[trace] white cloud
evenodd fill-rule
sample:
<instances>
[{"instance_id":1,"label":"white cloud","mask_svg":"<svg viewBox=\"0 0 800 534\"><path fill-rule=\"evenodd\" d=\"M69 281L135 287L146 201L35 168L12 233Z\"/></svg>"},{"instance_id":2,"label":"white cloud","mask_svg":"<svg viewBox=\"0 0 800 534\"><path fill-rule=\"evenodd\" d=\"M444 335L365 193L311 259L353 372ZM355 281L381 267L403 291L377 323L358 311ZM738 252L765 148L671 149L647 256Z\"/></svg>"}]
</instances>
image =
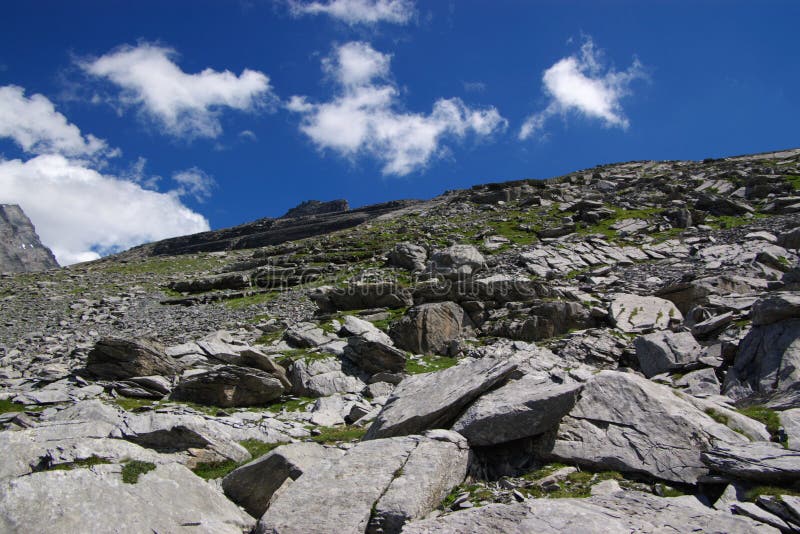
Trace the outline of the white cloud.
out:
<instances>
[{"instance_id":1,"label":"white cloud","mask_svg":"<svg viewBox=\"0 0 800 534\"><path fill-rule=\"evenodd\" d=\"M457 98L436 100L430 114L411 113L399 111L399 90L388 80L391 57L376 51L366 43L354 42L338 47L330 57L323 60L323 68L338 84L339 92L329 103L311 104L306 97L294 96L287 102L286 108L302 115L301 130L321 149L330 149L345 157L354 158L363 154L370 155L383 162L382 172L386 175L405 175L425 167L431 159L442 153L440 145L445 137L463 139L469 132L485 137L506 127L507 122L494 107L479 109L470 108Z\"/></svg>"},{"instance_id":2,"label":"white cloud","mask_svg":"<svg viewBox=\"0 0 800 534\"><path fill-rule=\"evenodd\" d=\"M289 0L290 12L296 16L325 14L351 25L361 24L372 25L382 22L401 24L406 24L411 20L415 12L413 0L337 0L317 1Z\"/></svg>"},{"instance_id":3,"label":"white cloud","mask_svg":"<svg viewBox=\"0 0 800 534\"><path fill-rule=\"evenodd\" d=\"M560 60L545 71L542 78L544 90L549 98L549 103L544 110L528 117L519 132L519 138L523 140L542 130L547 120L558 114L565 115L571 110L589 118L601 120L604 126L627 129L630 123L623 110L619 100L630 93L630 85L636 79L645 77L642 66L636 58L627 70L619 72L611 68L605 69L602 60L602 52L596 49L591 38L587 38L581 48L580 55L573 55Z\"/></svg>"},{"instance_id":4,"label":"white cloud","mask_svg":"<svg viewBox=\"0 0 800 534\"><path fill-rule=\"evenodd\" d=\"M133 182L102 174L78 161L72 161L60 155L41 155L24 162L20 160L0 160L0 203L18 203L34 223L43 243L52 249L61 265L94 259L144 242L209 230L208 220L181 204L175 194L147 190Z\"/></svg>"},{"instance_id":5,"label":"white cloud","mask_svg":"<svg viewBox=\"0 0 800 534\"><path fill-rule=\"evenodd\" d=\"M186 74L174 61L176 54L173 49L145 43L135 47L125 46L91 61L82 62L81 67L91 75L109 80L121 88L120 101L125 106L140 106L143 113L163 126L167 133L174 136L190 138L199 137L217 137L223 132L218 116L222 108L230 108L242 111L252 111L264 106L275 100L269 78L262 72L246 69L238 76L227 70L220 72L208 68L196 74Z\"/></svg>"},{"instance_id":6,"label":"white cloud","mask_svg":"<svg viewBox=\"0 0 800 534\"><path fill-rule=\"evenodd\" d=\"M18 86L9 85L0 88L0 137L10 138L26 152L34 154L59 153L70 156L82 157L103 155L108 156L118 155L118 151L109 151L106 142L91 135L83 136L77 126L68 122L65 116L56 110L51 101L41 94L35 94L26 98L24 89Z\"/></svg>"},{"instance_id":7,"label":"white cloud","mask_svg":"<svg viewBox=\"0 0 800 534\"><path fill-rule=\"evenodd\" d=\"M189 195L195 198L199 202L203 202L210 197L213 189L216 185L215 180L199 168L195 167L172 174L172 179L178 184L178 188L171 192L179 197Z\"/></svg>"}]
</instances>

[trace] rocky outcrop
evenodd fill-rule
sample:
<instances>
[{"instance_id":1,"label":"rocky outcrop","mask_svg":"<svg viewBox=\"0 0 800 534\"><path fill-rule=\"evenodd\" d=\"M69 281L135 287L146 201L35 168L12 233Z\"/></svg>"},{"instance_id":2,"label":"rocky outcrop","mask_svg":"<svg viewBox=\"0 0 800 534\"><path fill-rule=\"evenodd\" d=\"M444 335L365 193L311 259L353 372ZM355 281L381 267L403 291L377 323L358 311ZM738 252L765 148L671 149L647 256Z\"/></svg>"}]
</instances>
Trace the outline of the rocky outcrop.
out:
<instances>
[{"instance_id":1,"label":"rocky outcrop","mask_svg":"<svg viewBox=\"0 0 800 534\"><path fill-rule=\"evenodd\" d=\"M427 251L424 247L411 243L403 242L396 245L388 254L388 260L389 264L398 267L412 271L422 271L425 267L428 255Z\"/></svg>"},{"instance_id":2,"label":"rocky outcrop","mask_svg":"<svg viewBox=\"0 0 800 534\"><path fill-rule=\"evenodd\" d=\"M462 280L472 276L486 268L486 261L482 254L473 246L469 245L454 245L448 248L436 251L432 254L430 266L432 272L435 274L451 280Z\"/></svg>"},{"instance_id":3,"label":"rocky outcrop","mask_svg":"<svg viewBox=\"0 0 800 534\"><path fill-rule=\"evenodd\" d=\"M701 454L702 460L708 467L717 472L737 478L770 484L777 484L797 481L800 477L800 452L783 448L780 444L768 442L754 442L743 444L718 446Z\"/></svg>"},{"instance_id":4,"label":"rocky outcrop","mask_svg":"<svg viewBox=\"0 0 800 534\"><path fill-rule=\"evenodd\" d=\"M507 378L516 368L516 364L503 359L486 358L468 362L434 373L415 375L403 381L393 392L367 433L364 439L373 439L414 434L433 428L445 428L452 423L466 405L485 391Z\"/></svg>"},{"instance_id":5,"label":"rocky outcrop","mask_svg":"<svg viewBox=\"0 0 800 534\"><path fill-rule=\"evenodd\" d=\"M631 374L603 370L585 384L576 405L562 421L553 437L543 440L543 451L555 458L584 465L631 472L646 473L657 478L675 482L695 484L708 470L700 460L700 454L720 444L737 444L749 441L745 437L717 422L688 402L679 398L668 388Z\"/></svg>"},{"instance_id":6,"label":"rocky outcrop","mask_svg":"<svg viewBox=\"0 0 800 534\"><path fill-rule=\"evenodd\" d=\"M675 333L667 331L659 332L637 337L634 341L637 359L645 376L650 377L667 372L684 370L696 364L701 354L701 348L690 332L683 332Z\"/></svg>"},{"instance_id":7,"label":"rocky outcrop","mask_svg":"<svg viewBox=\"0 0 800 534\"><path fill-rule=\"evenodd\" d=\"M59 266L53 253L42 244L31 221L18 205L0 204L0 272L27 272L38 271L55 268Z\"/></svg>"},{"instance_id":8,"label":"rocky outcrop","mask_svg":"<svg viewBox=\"0 0 800 534\"><path fill-rule=\"evenodd\" d=\"M115 338L106 338L99 341L89 353L86 368L87 372L100 378L113 379L123 379L140 376L160 375L171 376L179 373L180 367L171 357L166 355L163 345L155 341L146 339L138 339L134 340Z\"/></svg>"},{"instance_id":9,"label":"rocky outcrop","mask_svg":"<svg viewBox=\"0 0 800 534\"><path fill-rule=\"evenodd\" d=\"M445 354L450 343L463 335L467 329L473 328L472 322L462 307L453 302L423 304L410 309L402 319L392 325L389 334L398 347L418 354Z\"/></svg>"},{"instance_id":10,"label":"rocky outcrop","mask_svg":"<svg viewBox=\"0 0 800 534\"><path fill-rule=\"evenodd\" d=\"M308 200L301 203L287 211L281 218L285 219L290 218L305 217L315 215L320 215L334 213L345 212L349 210L349 203L343 199L324 202L316 200Z\"/></svg>"}]
</instances>

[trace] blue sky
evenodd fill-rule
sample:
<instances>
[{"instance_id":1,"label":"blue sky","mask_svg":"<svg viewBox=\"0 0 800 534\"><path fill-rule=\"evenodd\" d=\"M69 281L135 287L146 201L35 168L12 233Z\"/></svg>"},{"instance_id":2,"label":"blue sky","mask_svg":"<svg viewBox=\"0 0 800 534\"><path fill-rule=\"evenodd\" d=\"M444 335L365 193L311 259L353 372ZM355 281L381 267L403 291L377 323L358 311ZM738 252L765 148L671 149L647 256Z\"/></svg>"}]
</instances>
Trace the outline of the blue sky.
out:
<instances>
[{"instance_id":1,"label":"blue sky","mask_svg":"<svg viewBox=\"0 0 800 534\"><path fill-rule=\"evenodd\" d=\"M346 198L354 206L401 198L429 198L447 190L493 181L548 177L603 163L648 159L695 159L796 147L799 143L800 46L795 34L800 8L797 1L677 1L347 0L41 1L33 0L0 6L0 203L20 203L62 263L86 260L146 241L278 215L303 200Z\"/></svg>"}]
</instances>

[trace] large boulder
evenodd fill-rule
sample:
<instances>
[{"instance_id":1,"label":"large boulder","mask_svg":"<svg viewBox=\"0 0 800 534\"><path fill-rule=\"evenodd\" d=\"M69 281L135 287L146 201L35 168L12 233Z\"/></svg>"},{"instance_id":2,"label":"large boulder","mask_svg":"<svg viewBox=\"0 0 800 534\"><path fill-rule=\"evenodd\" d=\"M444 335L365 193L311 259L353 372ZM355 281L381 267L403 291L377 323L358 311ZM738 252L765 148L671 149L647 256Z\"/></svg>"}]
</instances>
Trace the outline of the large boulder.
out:
<instances>
[{"instance_id":1,"label":"large boulder","mask_svg":"<svg viewBox=\"0 0 800 534\"><path fill-rule=\"evenodd\" d=\"M294 325L287 329L284 334L283 338L290 346L298 348L314 348L337 339L336 336L328 334L314 323L301 322Z\"/></svg>"},{"instance_id":2,"label":"large boulder","mask_svg":"<svg viewBox=\"0 0 800 534\"><path fill-rule=\"evenodd\" d=\"M770 484L790 483L800 479L800 451L785 449L780 444L769 442L754 442L734 445L721 445L704 452L701 456L704 463L714 471L736 478Z\"/></svg>"},{"instance_id":3,"label":"large boulder","mask_svg":"<svg viewBox=\"0 0 800 534\"><path fill-rule=\"evenodd\" d=\"M753 532L778 533L777 529L751 519L712 509L703 505L693 497L664 498L641 492L627 491L619 491L606 495L599 495L586 498L548 499L529 499L522 502L510 504L494 504L411 523L404 528L403 534L459 534L471 532L560 534L564 532L578 532L582 534L600 534L630 532L724 532L732 534L748 534Z\"/></svg>"},{"instance_id":4,"label":"large boulder","mask_svg":"<svg viewBox=\"0 0 800 534\"><path fill-rule=\"evenodd\" d=\"M573 408L582 386L578 383L566 384L554 384L547 378L526 375L482 396L471 405L454 424L452 429L467 438L471 446L483 446L492 445L541 434L557 426L562 418Z\"/></svg>"},{"instance_id":5,"label":"large boulder","mask_svg":"<svg viewBox=\"0 0 800 534\"><path fill-rule=\"evenodd\" d=\"M333 461L343 455L344 451L337 448L327 447L311 442L303 443L302 442L280 446L269 453L229 473L222 481L222 487L225 493L232 501L241 506L253 517L260 518L266 510L275 492L289 480L296 480L304 473L316 468L320 463Z\"/></svg>"},{"instance_id":6,"label":"large boulder","mask_svg":"<svg viewBox=\"0 0 800 534\"><path fill-rule=\"evenodd\" d=\"M223 366L216 369L190 376L181 380L170 395L173 400L195 402L200 404L223 407L264 405L280 397L284 390L280 380L262 371L234 366Z\"/></svg>"},{"instance_id":7,"label":"large boulder","mask_svg":"<svg viewBox=\"0 0 800 534\"><path fill-rule=\"evenodd\" d=\"M323 397L342 392L349 393L360 393L366 385L357 375L363 374L348 360L341 360L335 356L309 359L298 359L293 362L289 370L289 378L291 382L291 390L293 394L308 397Z\"/></svg>"},{"instance_id":8,"label":"large boulder","mask_svg":"<svg viewBox=\"0 0 800 534\"><path fill-rule=\"evenodd\" d=\"M389 398L367 433L364 439L371 439L416 434L431 428L447 428L458 416L466 405L486 391L504 380L516 369L517 365L505 359L484 358L464 362L453 367L432 373L414 375L402 381Z\"/></svg>"},{"instance_id":9,"label":"large boulder","mask_svg":"<svg viewBox=\"0 0 800 534\"><path fill-rule=\"evenodd\" d=\"M800 294L785 292L783 293L775 293L758 300L753 304L751 314L753 325L760 326L772 324L787 319L800 317Z\"/></svg>"},{"instance_id":10,"label":"large boulder","mask_svg":"<svg viewBox=\"0 0 800 534\"><path fill-rule=\"evenodd\" d=\"M388 345L394 344L389 336L370 322L351 315L348 315L343 318L343 322L338 335L347 337L364 335L368 333L372 334L376 340Z\"/></svg>"},{"instance_id":11,"label":"large boulder","mask_svg":"<svg viewBox=\"0 0 800 534\"><path fill-rule=\"evenodd\" d=\"M779 418L781 425L784 429L787 439L786 443L788 448L794 450L800 450L800 408L796 408L783 411L779 413Z\"/></svg>"},{"instance_id":12,"label":"large boulder","mask_svg":"<svg viewBox=\"0 0 800 534\"><path fill-rule=\"evenodd\" d=\"M585 384L576 405L562 421L556 433L542 440L542 450L554 458L602 469L644 473L668 481L693 484L708 471L700 459L700 453L721 444L737 444L749 441L746 437L717 422L689 402L679 397L669 388L632 374L612 371L601 371Z\"/></svg>"},{"instance_id":13,"label":"large boulder","mask_svg":"<svg viewBox=\"0 0 800 534\"><path fill-rule=\"evenodd\" d=\"M702 349L690 332L681 332L661 331L637 337L634 341L636 355L643 373L649 378L662 373L688 369L696 364L702 353Z\"/></svg>"},{"instance_id":14,"label":"large boulder","mask_svg":"<svg viewBox=\"0 0 800 534\"><path fill-rule=\"evenodd\" d=\"M755 394L762 398L770 398L791 392L800 392L800 318L792 318L761 326L755 326L741 342L733 365L726 376L723 389L726 395L738 400ZM791 403L800 406L796 401Z\"/></svg>"},{"instance_id":15,"label":"large boulder","mask_svg":"<svg viewBox=\"0 0 800 534\"><path fill-rule=\"evenodd\" d=\"M417 354L446 353L449 344L463 335L465 330L473 326L472 322L462 307L453 302L440 302L419 305L409 309L406 315L399 321L393 324L389 333L395 344L399 347Z\"/></svg>"},{"instance_id":16,"label":"large boulder","mask_svg":"<svg viewBox=\"0 0 800 534\"><path fill-rule=\"evenodd\" d=\"M628 333L635 333L647 330L662 330L668 328L671 322L679 322L683 320L683 316L672 302L657 297L628 294L617 294L609 306L609 320L619 329Z\"/></svg>"},{"instance_id":17,"label":"large boulder","mask_svg":"<svg viewBox=\"0 0 800 534\"><path fill-rule=\"evenodd\" d=\"M182 532L190 525L193 532L239 534L252 528L255 521L203 480L179 464L158 465L153 471L141 475L135 484L122 483L119 465L102 465L87 469L48 471L37 473L0 483L0 531L11 532L63 533L68 532L109 532L138 534L144 532Z\"/></svg>"},{"instance_id":18,"label":"large boulder","mask_svg":"<svg viewBox=\"0 0 800 534\"><path fill-rule=\"evenodd\" d=\"M179 365L170 357L166 355L164 347L156 341L144 339L103 338L97 342L93 349L89 352L86 369L90 374L103 379L125 379L133 377L156 375L173 376L180 371Z\"/></svg>"},{"instance_id":19,"label":"large boulder","mask_svg":"<svg viewBox=\"0 0 800 534\"><path fill-rule=\"evenodd\" d=\"M363 335L350 337L344 351L344 356L369 374L374 374L384 372L397 373L405 370L406 362L406 355L403 351L385 343L383 336L369 332Z\"/></svg>"},{"instance_id":20,"label":"large boulder","mask_svg":"<svg viewBox=\"0 0 800 534\"><path fill-rule=\"evenodd\" d=\"M309 293L309 297L318 307L323 312L333 312L343 310L351 310L368 309L381 307L400 308L413 305L413 299L410 291L393 282L353 282L343 287L336 288L329 286L324 286L317 288Z\"/></svg>"},{"instance_id":21,"label":"large boulder","mask_svg":"<svg viewBox=\"0 0 800 534\"><path fill-rule=\"evenodd\" d=\"M169 284L169 288L175 291L186 293L198 293L216 290L223 290L227 289L234 290L243 289L250 286L250 278L248 274L239 272L234 272L173 282Z\"/></svg>"},{"instance_id":22,"label":"large boulder","mask_svg":"<svg viewBox=\"0 0 800 534\"><path fill-rule=\"evenodd\" d=\"M372 516L374 528L382 527L384 532L399 532L406 520L421 518L434 509L454 486L458 485L466 475L468 460L468 448L456 438L432 434L433 437L411 436L362 442L351 449L341 458L322 469L312 469L277 494L255 529L256 534L271 534L349 532L365 532Z\"/></svg>"},{"instance_id":23,"label":"large boulder","mask_svg":"<svg viewBox=\"0 0 800 534\"><path fill-rule=\"evenodd\" d=\"M428 255L427 251L424 247L414 244L406 242L400 242L388 253L388 264L412 271L421 271L425 269L425 264Z\"/></svg>"},{"instance_id":24,"label":"large boulder","mask_svg":"<svg viewBox=\"0 0 800 534\"><path fill-rule=\"evenodd\" d=\"M442 250L435 251L431 257L430 267L432 272L447 279L455 280L468 278L480 271L486 268L486 262L484 257L474 246L470 245L458 244Z\"/></svg>"},{"instance_id":25,"label":"large boulder","mask_svg":"<svg viewBox=\"0 0 800 534\"><path fill-rule=\"evenodd\" d=\"M665 287L656 292L656 296L669 300L674 303L681 312L685 314L697 305L707 305L714 296L727 296L733 294L747 295L762 290L765 286L764 281L752 279L734 275L719 275L701 278L687 282L683 282ZM760 287L761 283L764 287Z\"/></svg>"}]
</instances>

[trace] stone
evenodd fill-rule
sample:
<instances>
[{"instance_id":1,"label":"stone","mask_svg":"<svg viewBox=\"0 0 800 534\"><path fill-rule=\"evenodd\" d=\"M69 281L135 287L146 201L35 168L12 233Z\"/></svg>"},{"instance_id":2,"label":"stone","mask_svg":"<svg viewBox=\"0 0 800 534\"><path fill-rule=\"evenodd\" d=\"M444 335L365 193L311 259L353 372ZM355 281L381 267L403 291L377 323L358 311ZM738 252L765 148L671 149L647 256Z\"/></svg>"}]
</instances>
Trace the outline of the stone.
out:
<instances>
[{"instance_id":1,"label":"stone","mask_svg":"<svg viewBox=\"0 0 800 534\"><path fill-rule=\"evenodd\" d=\"M225 273L223 274L187 280L183 280L170 283L168 287L175 291L183 293L201 293L216 290L235 290L244 289L250 287L250 277L245 273Z\"/></svg>"},{"instance_id":2,"label":"stone","mask_svg":"<svg viewBox=\"0 0 800 534\"><path fill-rule=\"evenodd\" d=\"M788 319L800 317L800 294L786 292L784 293L773 293L766 297L759 299L753 304L751 314L752 321L754 326L761 326L771 324Z\"/></svg>"},{"instance_id":3,"label":"stone","mask_svg":"<svg viewBox=\"0 0 800 534\"><path fill-rule=\"evenodd\" d=\"M424 247L414 244L406 242L400 242L388 253L388 264L415 272L424 270L428 256L427 251Z\"/></svg>"},{"instance_id":4,"label":"stone","mask_svg":"<svg viewBox=\"0 0 800 534\"><path fill-rule=\"evenodd\" d=\"M458 244L442 250L435 251L431 257L430 267L432 272L447 279L453 280L464 279L471 277L482 270L486 268L486 262L484 257L474 246L470 245Z\"/></svg>"},{"instance_id":5,"label":"stone","mask_svg":"<svg viewBox=\"0 0 800 534\"><path fill-rule=\"evenodd\" d=\"M741 342L732 367L728 370L722 391L736 401L756 394L767 398L783 393L797 390L800 382L800 318L785 320L762 326L755 326Z\"/></svg>"},{"instance_id":6,"label":"stone","mask_svg":"<svg viewBox=\"0 0 800 534\"><path fill-rule=\"evenodd\" d=\"M406 523L413 520L423 518L430 512L436 509L453 488L461 483L466 477L469 464L469 446L463 437L453 432L439 430L426 433L425 438L420 440L416 448L412 450L398 475L393 479L386 490L375 505L367 530L367 534L399 534Z\"/></svg>"},{"instance_id":7,"label":"stone","mask_svg":"<svg viewBox=\"0 0 800 534\"><path fill-rule=\"evenodd\" d=\"M800 248L800 227L797 227L780 235L778 239L778 244L783 247L788 249L799 250Z\"/></svg>"},{"instance_id":8,"label":"stone","mask_svg":"<svg viewBox=\"0 0 800 534\"><path fill-rule=\"evenodd\" d=\"M193 532L240 534L252 528L255 521L217 491L185 467L178 464L157 465L155 470L141 475L135 484L122 483L119 465L102 465L87 469L41 472L0 483L0 531L50 533L75 532L110 532L127 533L184 531L190 524Z\"/></svg>"},{"instance_id":9,"label":"stone","mask_svg":"<svg viewBox=\"0 0 800 534\"><path fill-rule=\"evenodd\" d=\"M672 302L656 297L642 296L631 294L617 294L609 306L609 319L616 328L628 333L634 333L652 329L663 330L667 328L672 321L680 322L684 319L681 313Z\"/></svg>"},{"instance_id":10,"label":"stone","mask_svg":"<svg viewBox=\"0 0 800 534\"><path fill-rule=\"evenodd\" d=\"M780 444L769 442L751 442L753 443L719 445L701 454L702 461L712 470L735 478L770 484L789 483L800 479L800 451L785 449Z\"/></svg>"},{"instance_id":11,"label":"stone","mask_svg":"<svg viewBox=\"0 0 800 534\"><path fill-rule=\"evenodd\" d=\"M394 373L404 371L406 363L406 354L400 350L383 342L382 336L368 332L361 336L353 336L348 339L348 343L344 350L344 356L369 374L384 372Z\"/></svg>"},{"instance_id":12,"label":"stone","mask_svg":"<svg viewBox=\"0 0 800 534\"><path fill-rule=\"evenodd\" d=\"M694 484L709 471L700 460L700 453L721 444L737 444L748 441L746 437L717 422L689 402L675 395L671 389L632 374L610 371L602 371L585 383L577 404L562 421L555 435L542 439L541 450L553 458L605 470L646 473L654 477L673 482Z\"/></svg>"},{"instance_id":13,"label":"stone","mask_svg":"<svg viewBox=\"0 0 800 534\"><path fill-rule=\"evenodd\" d=\"M465 361L458 365L436 372L414 375L404 380L393 392L365 436L366 440L419 433L432 428L446 428L457 418L466 405L486 391L504 380L516 369L516 365L505 359L484 358L479 360Z\"/></svg>"},{"instance_id":14,"label":"stone","mask_svg":"<svg viewBox=\"0 0 800 534\"><path fill-rule=\"evenodd\" d=\"M314 323L298 323L287 329L284 335L284 340L292 346L298 348L314 348L336 339L336 337L327 334Z\"/></svg>"},{"instance_id":15,"label":"stone","mask_svg":"<svg viewBox=\"0 0 800 534\"><path fill-rule=\"evenodd\" d=\"M336 448L327 447L311 442L282 445L265 455L234 470L223 478L222 485L225 495L248 512L253 517L260 518L266 510L273 495L287 480L296 480L304 473L317 468L319 464L332 461L342 456L345 452Z\"/></svg>"},{"instance_id":16,"label":"stone","mask_svg":"<svg viewBox=\"0 0 800 534\"><path fill-rule=\"evenodd\" d=\"M637 337L634 341L636 355L643 373L649 378L662 373L683 370L696 365L702 353L702 348L696 341L690 332L681 332L661 331Z\"/></svg>"},{"instance_id":17,"label":"stone","mask_svg":"<svg viewBox=\"0 0 800 534\"><path fill-rule=\"evenodd\" d=\"M337 357L327 357L329 358L299 359L291 364L289 375L292 393L299 396L312 397L323 397L342 392L357 393L361 392L367 384L354 373L353 364L347 365Z\"/></svg>"},{"instance_id":18,"label":"stone","mask_svg":"<svg viewBox=\"0 0 800 534\"><path fill-rule=\"evenodd\" d=\"M185 378L180 381L171 394L171 399L222 407L265 405L281 396L284 390L283 386L279 380L262 371L234 366L222 366L222 367Z\"/></svg>"},{"instance_id":19,"label":"stone","mask_svg":"<svg viewBox=\"0 0 800 534\"><path fill-rule=\"evenodd\" d=\"M687 373L679 379L675 381L674 385L681 388L684 393L695 396L715 396L720 394L721 385L713 368L706 368Z\"/></svg>"},{"instance_id":20,"label":"stone","mask_svg":"<svg viewBox=\"0 0 800 534\"><path fill-rule=\"evenodd\" d=\"M173 376L180 371L178 364L171 358L165 354L165 349L160 343L145 339L137 339L133 340L117 338L103 338L95 344L94 348L89 352L86 366L86 370L91 374L100 378L109 379L126 379L131 377L157 375Z\"/></svg>"},{"instance_id":21,"label":"stone","mask_svg":"<svg viewBox=\"0 0 800 534\"><path fill-rule=\"evenodd\" d=\"M393 343L390 337L372 323L363 319L349 315L343 317L343 323L339 333L340 334L348 337L353 336L360 336L367 333L371 333L374 339L388 345L392 345Z\"/></svg>"},{"instance_id":22,"label":"stone","mask_svg":"<svg viewBox=\"0 0 800 534\"><path fill-rule=\"evenodd\" d=\"M541 434L557 426L563 416L571 410L575 403L582 386L578 383L568 384L553 384L550 380L528 375L518 380L512 380L503 386L478 398L453 425L452 429L467 438L471 446L487 446Z\"/></svg>"},{"instance_id":23,"label":"stone","mask_svg":"<svg viewBox=\"0 0 800 534\"><path fill-rule=\"evenodd\" d=\"M778 413L781 426L783 427L787 438L786 444L788 449L796 450L800 450L800 408L796 408L783 411Z\"/></svg>"},{"instance_id":24,"label":"stone","mask_svg":"<svg viewBox=\"0 0 800 534\"><path fill-rule=\"evenodd\" d=\"M321 312L333 312L343 310L352 310L369 309L382 307L393 308L401 308L413 305L413 298L409 290L400 286L393 282L353 282L342 288L335 288L331 286L323 286L312 290L309 294L309 298L317 305Z\"/></svg>"},{"instance_id":25,"label":"stone","mask_svg":"<svg viewBox=\"0 0 800 534\"><path fill-rule=\"evenodd\" d=\"M584 498L546 499L531 499L511 504L494 504L411 523L404 528L403 534L458 534L470 532L524 533L559 534L565 532L596 533L640 532L724 532L732 534L748 534L755 531L778 534L778 530L748 518L739 516L705 507L695 500L696 504L681 498L664 498L636 491L617 491Z\"/></svg>"},{"instance_id":26,"label":"stone","mask_svg":"<svg viewBox=\"0 0 800 534\"><path fill-rule=\"evenodd\" d=\"M473 327L473 323L462 307L453 302L438 302L436 303L423 304L410 308L404 317L392 325L389 334L397 347L410 351L416 354L445 354L451 342L460 338L465 332Z\"/></svg>"}]
</instances>

